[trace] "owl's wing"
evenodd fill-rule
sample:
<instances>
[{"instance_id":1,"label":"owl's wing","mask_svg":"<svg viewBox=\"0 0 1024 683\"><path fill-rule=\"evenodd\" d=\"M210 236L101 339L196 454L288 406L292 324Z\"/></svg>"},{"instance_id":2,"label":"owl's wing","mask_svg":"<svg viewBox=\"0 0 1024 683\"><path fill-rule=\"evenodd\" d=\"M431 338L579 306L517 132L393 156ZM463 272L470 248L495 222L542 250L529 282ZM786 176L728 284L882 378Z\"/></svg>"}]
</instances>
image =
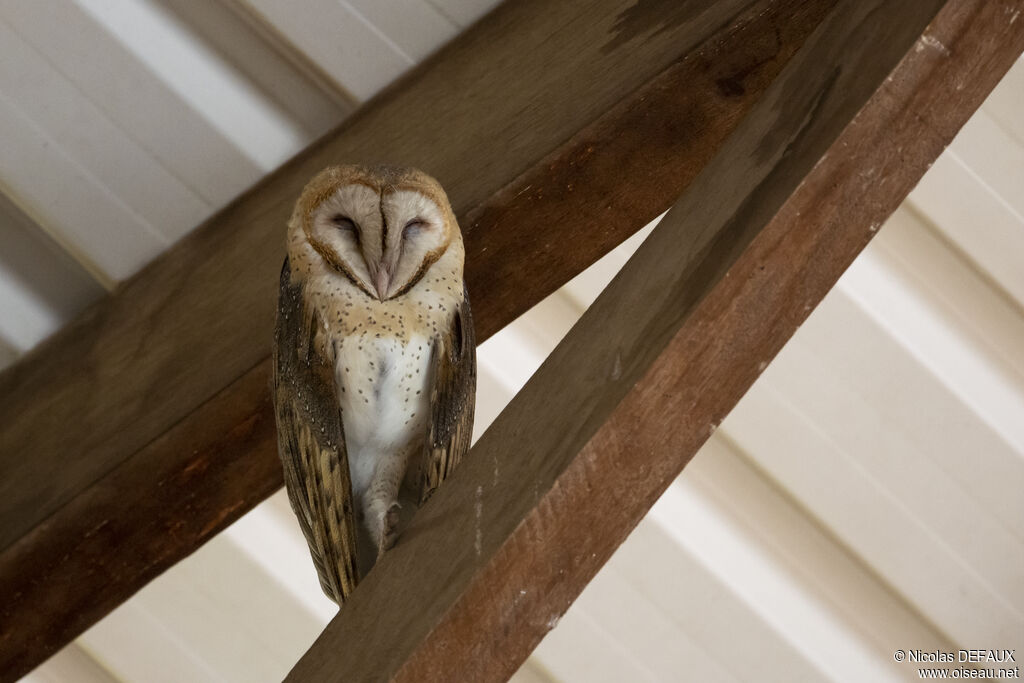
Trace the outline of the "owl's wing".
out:
<instances>
[{"instance_id":1,"label":"owl's wing","mask_svg":"<svg viewBox=\"0 0 1024 683\"><path fill-rule=\"evenodd\" d=\"M349 471L340 406L334 389L333 368L314 350L313 343L318 318L305 304L301 285L291 283L289 263L286 258L281 275L278 314L275 335L273 386L279 449L289 499L307 541L324 592L340 605L354 588L359 579L356 563L356 533Z\"/></svg>"},{"instance_id":2,"label":"owl's wing","mask_svg":"<svg viewBox=\"0 0 1024 683\"><path fill-rule=\"evenodd\" d=\"M463 300L453 318L452 327L433 342L432 349L432 381L431 400L432 412L421 477L420 504L424 502L459 463L469 449L472 432L475 402L476 364L474 326L468 298L464 287Z\"/></svg>"}]
</instances>

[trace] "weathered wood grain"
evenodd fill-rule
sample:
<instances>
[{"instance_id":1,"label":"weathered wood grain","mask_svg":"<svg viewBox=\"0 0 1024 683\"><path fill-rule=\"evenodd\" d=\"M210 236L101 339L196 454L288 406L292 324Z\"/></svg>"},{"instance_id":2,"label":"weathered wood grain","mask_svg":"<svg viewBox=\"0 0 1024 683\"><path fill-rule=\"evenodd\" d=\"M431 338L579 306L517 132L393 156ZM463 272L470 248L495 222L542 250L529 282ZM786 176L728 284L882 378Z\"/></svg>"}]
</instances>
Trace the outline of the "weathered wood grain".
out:
<instances>
[{"instance_id":1,"label":"weathered wood grain","mask_svg":"<svg viewBox=\"0 0 1024 683\"><path fill-rule=\"evenodd\" d=\"M451 191L467 233L467 270L479 336L486 338L672 204L816 26L835 0L761 0L720 26L699 12L671 49L662 45L658 71L646 62L652 53L633 51L635 41L609 45L636 28L641 18L626 12L618 30L619 4L602 2L575 9L585 15L559 30L589 35L595 47L544 45L548 62L499 61L490 47L479 53L457 45L441 53L434 62L367 107L371 110L314 149L225 211L16 371L0 380L0 391L28 392L0 396L0 430L19 419L18 430L0 434L0 465L10 477L0 487L18 499L0 502L0 526L9 545L0 552L0 681L29 669L281 485L267 396L272 294L264 276L275 278L282 252L283 218L310 168L344 158L341 153L388 137L371 122L398 117L394 102L407 103L405 88L414 91L421 103L432 101L419 80L444 83L431 69L462 73L452 59L484 62L473 92L506 85L501 65L551 69L561 54L571 71L580 49L611 53L622 63L637 59L635 79L621 63L617 98L590 105L587 92L575 93L585 113L557 113L558 133L518 128L519 102L497 120L491 100L463 101L453 114L453 127L485 113L494 131L471 126L475 149L459 143L459 155L492 168L483 191L457 167L454 153L439 150L458 189ZM551 36L549 5L527 1L484 22L485 36L513 43L538 30ZM533 126L543 127L546 109L568 106L552 85L537 91ZM422 155L447 141L436 135L425 142L381 143ZM60 372L78 374L63 381L74 385L29 389L34 381L54 381ZM96 437L66 414L79 405ZM26 444L41 462L12 465ZM481 46L489 43L470 34L462 41ZM416 156L412 161L436 171L437 166ZM75 363L65 344L83 356ZM706 37L701 44L687 30ZM495 148L501 140L513 151ZM94 399L107 407L89 408Z\"/></svg>"},{"instance_id":2,"label":"weathered wood grain","mask_svg":"<svg viewBox=\"0 0 1024 683\"><path fill-rule=\"evenodd\" d=\"M475 447L461 468L424 508L401 541L368 578L287 679L297 681L343 680L377 681L504 680L536 645L827 291L1024 48L1024 26L1010 20L1024 11L1022 0L931 0L912 3L843 0L646 242Z\"/></svg>"},{"instance_id":3,"label":"weathered wood grain","mask_svg":"<svg viewBox=\"0 0 1024 683\"><path fill-rule=\"evenodd\" d=\"M757 4L738 18L719 40L709 41L702 49L666 69L477 208L467 212L461 223L467 231L468 286L473 297L488 300L489 314L476 322L479 334L489 336L566 282L566 264L588 266L666 210L704 167L759 94L764 91L834 2L799 1Z\"/></svg>"},{"instance_id":4,"label":"weathered wood grain","mask_svg":"<svg viewBox=\"0 0 1024 683\"><path fill-rule=\"evenodd\" d=\"M123 602L132 593L282 485L281 466L276 454L274 413L268 388L269 362L263 362L166 433L76 497L74 501L3 552L0 568L0 681L14 681Z\"/></svg>"}]
</instances>

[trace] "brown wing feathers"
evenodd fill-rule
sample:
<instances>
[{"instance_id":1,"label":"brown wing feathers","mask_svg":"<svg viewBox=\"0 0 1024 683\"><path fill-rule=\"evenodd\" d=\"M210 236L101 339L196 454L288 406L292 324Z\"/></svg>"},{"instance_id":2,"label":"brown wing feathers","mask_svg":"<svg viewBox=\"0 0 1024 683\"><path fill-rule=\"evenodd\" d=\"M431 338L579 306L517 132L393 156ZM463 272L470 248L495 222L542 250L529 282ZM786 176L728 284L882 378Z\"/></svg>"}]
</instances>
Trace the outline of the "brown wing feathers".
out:
<instances>
[{"instance_id":1,"label":"brown wing feathers","mask_svg":"<svg viewBox=\"0 0 1024 683\"><path fill-rule=\"evenodd\" d=\"M431 396L431 417L421 477L420 499L421 505L455 468L469 449L473 425L476 376L475 338L470 304L464 288L462 302L446 335L434 342L433 349L433 380Z\"/></svg>"},{"instance_id":2,"label":"brown wing feathers","mask_svg":"<svg viewBox=\"0 0 1024 683\"><path fill-rule=\"evenodd\" d=\"M275 333L276 344L273 386L278 428L279 450L290 502L305 536L325 593L340 604L353 589L358 581L355 548L355 521L351 502L352 493L340 412L335 394L331 369L315 352L312 345L317 317L305 307L301 286L291 284L289 264L286 259L281 275L278 318Z\"/></svg>"},{"instance_id":3,"label":"brown wing feathers","mask_svg":"<svg viewBox=\"0 0 1024 683\"><path fill-rule=\"evenodd\" d=\"M290 501L305 536L325 593L341 605L358 581L355 515L343 429L330 366L313 350L313 335L319 320L305 306L301 286L291 283L287 259L281 275L273 387L277 414L279 449ZM433 344L431 407L432 413L422 462L420 500L421 504L454 469L469 449L473 420L476 377L475 343L472 315L465 295L449 330Z\"/></svg>"}]
</instances>

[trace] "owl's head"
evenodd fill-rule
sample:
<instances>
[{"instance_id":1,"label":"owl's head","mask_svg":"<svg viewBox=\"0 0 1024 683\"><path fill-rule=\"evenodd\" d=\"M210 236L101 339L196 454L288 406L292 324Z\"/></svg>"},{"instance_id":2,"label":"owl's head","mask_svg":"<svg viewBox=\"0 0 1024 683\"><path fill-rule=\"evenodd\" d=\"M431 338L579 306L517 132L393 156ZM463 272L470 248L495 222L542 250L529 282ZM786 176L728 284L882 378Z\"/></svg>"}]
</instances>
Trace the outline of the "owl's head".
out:
<instances>
[{"instance_id":1,"label":"owl's head","mask_svg":"<svg viewBox=\"0 0 1024 683\"><path fill-rule=\"evenodd\" d=\"M383 301L399 296L410 290L455 242L461 251L461 234L446 195L437 180L416 169L389 167L336 166L325 169L309 182L298 201L290 223L289 252L293 262L319 258L370 296Z\"/></svg>"}]
</instances>

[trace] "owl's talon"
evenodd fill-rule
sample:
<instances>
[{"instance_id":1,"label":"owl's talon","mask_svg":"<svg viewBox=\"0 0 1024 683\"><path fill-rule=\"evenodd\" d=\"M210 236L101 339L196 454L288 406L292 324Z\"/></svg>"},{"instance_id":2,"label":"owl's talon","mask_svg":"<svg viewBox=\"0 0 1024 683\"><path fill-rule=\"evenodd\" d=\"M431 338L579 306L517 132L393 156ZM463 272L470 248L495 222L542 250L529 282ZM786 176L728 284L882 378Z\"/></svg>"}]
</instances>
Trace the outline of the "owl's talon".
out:
<instances>
[{"instance_id":1,"label":"owl's talon","mask_svg":"<svg viewBox=\"0 0 1024 683\"><path fill-rule=\"evenodd\" d=\"M378 547L378 559L395 544L398 536L398 528L400 517L401 504L394 502L389 507L381 516L381 528L380 543Z\"/></svg>"}]
</instances>

